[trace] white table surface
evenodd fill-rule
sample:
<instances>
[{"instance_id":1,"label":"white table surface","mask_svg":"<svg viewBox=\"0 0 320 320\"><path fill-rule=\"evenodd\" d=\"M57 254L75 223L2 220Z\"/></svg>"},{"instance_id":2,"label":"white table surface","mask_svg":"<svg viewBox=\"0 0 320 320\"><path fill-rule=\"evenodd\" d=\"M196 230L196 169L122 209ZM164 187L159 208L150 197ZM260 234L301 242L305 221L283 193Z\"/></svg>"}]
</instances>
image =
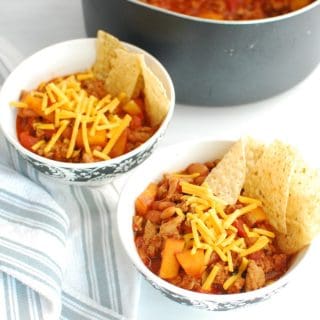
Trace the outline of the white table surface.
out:
<instances>
[{"instance_id":1,"label":"white table surface","mask_svg":"<svg viewBox=\"0 0 320 320\"><path fill-rule=\"evenodd\" d=\"M171 124L166 135L160 145L166 145L190 139L205 137L211 137L219 139L234 139L247 134L266 139L273 138L280 138L288 141L301 149L307 158L320 167L320 150L319 146L320 128L320 65L308 78L294 88L276 97L253 104L229 107L210 107L190 106L177 104ZM221 312L210 312L196 309L178 304L163 296L142 279L142 283L138 317L139 320L176 319L192 320L221 319L225 320L232 319L277 319L280 313L288 319L304 316L310 319L319 319L318 289L320 285L320 254L314 254L306 264L304 277L298 277L276 296L265 302L235 311ZM75 38L84 37L85 33L80 0L48 0L44 1L38 0L21 1L17 0L0 0L0 54L6 54L3 43L11 47L12 66L23 57L55 42ZM318 242L316 248L318 253L320 246Z\"/></svg>"}]
</instances>

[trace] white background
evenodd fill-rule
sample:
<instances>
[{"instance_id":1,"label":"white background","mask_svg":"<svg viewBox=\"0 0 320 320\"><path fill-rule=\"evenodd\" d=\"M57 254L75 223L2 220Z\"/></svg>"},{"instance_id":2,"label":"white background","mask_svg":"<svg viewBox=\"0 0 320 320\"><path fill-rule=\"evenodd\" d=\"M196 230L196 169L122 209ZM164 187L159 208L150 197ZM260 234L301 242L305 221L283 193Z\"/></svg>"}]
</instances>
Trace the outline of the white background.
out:
<instances>
[{"instance_id":1,"label":"white background","mask_svg":"<svg viewBox=\"0 0 320 320\"><path fill-rule=\"evenodd\" d=\"M281 95L255 104L229 107L207 107L176 105L174 116L162 145L166 145L199 137L211 137L219 139L235 139L247 134L266 139L279 138L286 140L300 148L308 159L320 167L320 146L319 142L320 132L320 66L310 76L296 87ZM14 0L0 0L0 56L3 60L7 59L8 65L14 66L22 58L48 45L64 40L75 38L85 37L85 31L80 0L30 0L26 1ZM317 251L305 266L305 272L295 279L276 296L265 302L235 311L221 312L210 312L196 309L178 304L164 297L142 279L141 297L138 309L138 320L177 319L191 320L200 319L224 319L260 319L275 319L283 315L286 319L297 318L303 316L309 319L318 319L320 279L319 275L320 265L319 245L317 243Z\"/></svg>"}]
</instances>

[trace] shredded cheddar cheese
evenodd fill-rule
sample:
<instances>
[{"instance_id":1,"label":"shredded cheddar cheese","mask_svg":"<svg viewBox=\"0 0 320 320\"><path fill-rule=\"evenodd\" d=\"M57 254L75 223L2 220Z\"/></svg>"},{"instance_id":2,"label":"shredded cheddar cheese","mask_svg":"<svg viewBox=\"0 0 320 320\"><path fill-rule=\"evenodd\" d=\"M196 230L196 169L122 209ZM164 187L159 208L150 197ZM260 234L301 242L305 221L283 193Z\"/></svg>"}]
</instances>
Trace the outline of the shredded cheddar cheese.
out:
<instances>
[{"instance_id":1,"label":"shredded cheddar cheese","mask_svg":"<svg viewBox=\"0 0 320 320\"><path fill-rule=\"evenodd\" d=\"M173 173L175 174L170 174L171 177L182 178L194 178L199 176L201 174L197 173L187 174Z\"/></svg>"},{"instance_id":2,"label":"shredded cheddar cheese","mask_svg":"<svg viewBox=\"0 0 320 320\"><path fill-rule=\"evenodd\" d=\"M51 123L33 123L33 128L36 129L50 130L54 130L55 129L55 125Z\"/></svg>"},{"instance_id":3,"label":"shredded cheddar cheese","mask_svg":"<svg viewBox=\"0 0 320 320\"><path fill-rule=\"evenodd\" d=\"M250 238L254 238L259 236L259 234L255 232L250 230L246 224L243 225L243 226L247 236Z\"/></svg>"},{"instance_id":4,"label":"shredded cheddar cheese","mask_svg":"<svg viewBox=\"0 0 320 320\"><path fill-rule=\"evenodd\" d=\"M259 235L264 235L270 238L274 238L275 236L276 235L272 232L261 228L253 228L252 231L257 233Z\"/></svg>"},{"instance_id":5,"label":"shredded cheddar cheese","mask_svg":"<svg viewBox=\"0 0 320 320\"><path fill-rule=\"evenodd\" d=\"M43 95L41 103L41 110L43 111L47 108L48 104L48 97L47 95Z\"/></svg>"},{"instance_id":6,"label":"shredded cheddar cheese","mask_svg":"<svg viewBox=\"0 0 320 320\"><path fill-rule=\"evenodd\" d=\"M103 160L109 160L110 158L110 157L103 153L97 150L94 150L93 153L93 155L97 157L98 158L99 158Z\"/></svg>"},{"instance_id":7,"label":"shredded cheddar cheese","mask_svg":"<svg viewBox=\"0 0 320 320\"><path fill-rule=\"evenodd\" d=\"M240 253L240 257L241 255L243 257L260 250L264 248L268 243L270 240L265 236L260 236L254 244Z\"/></svg>"},{"instance_id":8,"label":"shredded cheddar cheese","mask_svg":"<svg viewBox=\"0 0 320 320\"><path fill-rule=\"evenodd\" d=\"M231 251L227 251L227 256L228 268L229 272L233 272L234 271L233 262L232 258Z\"/></svg>"},{"instance_id":9,"label":"shredded cheddar cheese","mask_svg":"<svg viewBox=\"0 0 320 320\"><path fill-rule=\"evenodd\" d=\"M213 251L212 247L210 247L206 250L205 255L205 265L208 265L209 262Z\"/></svg>"},{"instance_id":10,"label":"shredded cheddar cheese","mask_svg":"<svg viewBox=\"0 0 320 320\"><path fill-rule=\"evenodd\" d=\"M89 73L77 74L76 76L77 80L81 81L84 80L92 79L94 76L95 75L91 72L87 72Z\"/></svg>"},{"instance_id":11,"label":"shredded cheddar cheese","mask_svg":"<svg viewBox=\"0 0 320 320\"><path fill-rule=\"evenodd\" d=\"M231 213L224 212L225 207L221 201L215 197L211 196L211 191L206 185L196 186L181 179L180 183L183 195L182 198L189 207L190 212L186 212L185 216L191 227L191 233L187 233L184 237L188 248L191 248L191 253L194 254L200 249L205 250L205 262L207 266L214 251L217 254L221 261L225 263L230 274L237 270L237 273L232 275L224 282L223 287L226 290L233 285L246 269L248 264L248 259L245 257L264 248L274 236L273 232L260 228L250 228L243 223L243 227L248 237L256 238L254 244L248 247L244 238L238 235L238 230L233 224L236 219L255 209L262 205L259 200L241 196L239 200L244 206ZM209 290L212 283L218 272L218 268L216 264L204 281L202 287L203 290ZM236 252L241 258L241 264L238 270L235 269L232 252Z\"/></svg>"},{"instance_id":12,"label":"shredded cheddar cheese","mask_svg":"<svg viewBox=\"0 0 320 320\"><path fill-rule=\"evenodd\" d=\"M207 290L209 291L212 284L218 273L220 269L218 265L215 265L212 269L210 273L203 284L202 287L203 290Z\"/></svg>"},{"instance_id":13,"label":"shredded cheddar cheese","mask_svg":"<svg viewBox=\"0 0 320 320\"><path fill-rule=\"evenodd\" d=\"M12 101L11 103L10 101L10 106L18 108L27 108L28 106L28 104L20 101Z\"/></svg>"},{"instance_id":14,"label":"shredded cheddar cheese","mask_svg":"<svg viewBox=\"0 0 320 320\"><path fill-rule=\"evenodd\" d=\"M237 274L231 276L224 282L223 286L224 290L226 290L233 285L236 280L241 277L242 273L246 270L247 267L249 262L246 258L242 258L242 261Z\"/></svg>"},{"instance_id":15,"label":"shredded cheddar cheese","mask_svg":"<svg viewBox=\"0 0 320 320\"><path fill-rule=\"evenodd\" d=\"M257 206L261 206L261 204L262 204L260 200L247 197L243 196L240 195L238 198L239 202L243 203L244 204L257 204Z\"/></svg>"},{"instance_id":16,"label":"shredded cheddar cheese","mask_svg":"<svg viewBox=\"0 0 320 320\"><path fill-rule=\"evenodd\" d=\"M175 208L175 212L176 214L184 219L185 218L185 214L183 212L180 208Z\"/></svg>"},{"instance_id":17,"label":"shredded cheddar cheese","mask_svg":"<svg viewBox=\"0 0 320 320\"><path fill-rule=\"evenodd\" d=\"M123 132L129 125L131 120L131 116L127 114L126 114L124 118L122 120L119 126L113 129L112 130L112 135L110 139L105 147L102 152L103 153L107 155L111 150Z\"/></svg>"},{"instance_id":18,"label":"shredded cheddar cheese","mask_svg":"<svg viewBox=\"0 0 320 320\"><path fill-rule=\"evenodd\" d=\"M44 154L48 154L55 146L61 136L68 126L70 127L71 136L68 140L68 145L66 149L66 159L72 158L78 155L80 151L76 149L80 140L85 153L102 160L106 160L110 159L109 154L126 128L130 125L131 117L127 114L122 118L115 114L117 108L123 99L123 94L116 97L107 94L100 99L87 93L81 86L81 81L95 77L90 69L86 72L62 78L57 78L47 83L41 83L36 90L31 91L29 94L37 99L39 106L36 107L39 113L44 116L45 121L32 124L35 130L53 130L54 132L49 141L42 140L32 146L32 151L37 151L40 147L44 147ZM101 149L97 149L91 143L97 133L102 131L106 131L104 145L100 143ZM19 108L28 108L29 104L23 101L14 101L10 103L11 106Z\"/></svg>"},{"instance_id":19,"label":"shredded cheddar cheese","mask_svg":"<svg viewBox=\"0 0 320 320\"><path fill-rule=\"evenodd\" d=\"M38 150L41 146L45 144L45 140L41 140L36 143L31 147L33 151L34 151Z\"/></svg>"},{"instance_id":20,"label":"shredded cheddar cheese","mask_svg":"<svg viewBox=\"0 0 320 320\"><path fill-rule=\"evenodd\" d=\"M47 153L50 151L61 135L68 125L69 123L69 121L65 120L61 123L61 125L56 133L52 136L50 140L44 149L44 152Z\"/></svg>"}]
</instances>

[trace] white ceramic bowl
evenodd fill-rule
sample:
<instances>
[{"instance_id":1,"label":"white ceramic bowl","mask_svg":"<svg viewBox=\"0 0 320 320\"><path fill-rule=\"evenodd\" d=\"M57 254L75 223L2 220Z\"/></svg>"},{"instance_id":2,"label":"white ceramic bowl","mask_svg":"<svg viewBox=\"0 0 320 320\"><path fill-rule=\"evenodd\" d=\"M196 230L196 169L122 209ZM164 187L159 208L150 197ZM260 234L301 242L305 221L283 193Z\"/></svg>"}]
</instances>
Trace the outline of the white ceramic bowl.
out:
<instances>
[{"instance_id":1,"label":"white ceramic bowl","mask_svg":"<svg viewBox=\"0 0 320 320\"><path fill-rule=\"evenodd\" d=\"M143 50L130 44L124 43L128 50L144 54L146 63L157 76L163 84L170 101L170 107L167 115L160 127L154 135L139 147L128 153L110 160L91 163L72 163L60 162L44 158L25 149L18 141L16 131L16 109L9 106L9 102L18 100L22 90L31 90L38 86L41 82L50 80L56 77L70 74L84 70L92 66L95 60L96 53L95 38L87 38L85 39L77 39L56 44L46 48L36 53L25 60L12 72L5 82L0 92L0 127L9 143L22 157L43 174L55 178L64 183L86 185L94 185L105 183L118 176L134 168L148 158L165 132L173 113L175 102L175 94L172 81L168 73L158 60Z\"/></svg>"},{"instance_id":2,"label":"white ceramic bowl","mask_svg":"<svg viewBox=\"0 0 320 320\"><path fill-rule=\"evenodd\" d=\"M132 262L138 270L153 286L166 296L180 303L210 310L215 310L220 311L232 309L265 300L276 293L287 284L289 280L296 276L301 269L311 251L310 246L299 252L294 259L288 271L280 279L269 285L260 289L244 293L219 295L199 293L183 289L173 285L154 274L144 265L137 252L134 241L134 234L132 228L132 218L134 214L134 203L136 198L147 186L150 182L159 181L164 173L183 169L192 162L203 162L220 158L226 152L233 142L231 141L222 141L204 140L182 143L157 150L147 161L132 174L121 193L118 209L118 228L122 244L127 254Z\"/></svg>"}]
</instances>

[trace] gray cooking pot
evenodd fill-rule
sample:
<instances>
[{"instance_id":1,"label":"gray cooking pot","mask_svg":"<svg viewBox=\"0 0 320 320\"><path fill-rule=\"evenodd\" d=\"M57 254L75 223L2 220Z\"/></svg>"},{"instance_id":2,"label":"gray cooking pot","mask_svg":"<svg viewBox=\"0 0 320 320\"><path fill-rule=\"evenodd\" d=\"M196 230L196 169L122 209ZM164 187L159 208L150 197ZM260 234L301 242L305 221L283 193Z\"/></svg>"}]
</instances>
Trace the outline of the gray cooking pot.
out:
<instances>
[{"instance_id":1,"label":"gray cooking pot","mask_svg":"<svg viewBox=\"0 0 320 320\"><path fill-rule=\"evenodd\" d=\"M197 105L232 105L252 102L273 96L294 86L306 77L318 64L320 60L320 0L306 7L292 13L273 18L250 21L216 21L191 17L164 10L134 0L82 0L86 29L89 36L95 36L97 29L103 29L117 36L122 40L138 45L156 56L167 68L173 79L178 102Z\"/></svg>"}]
</instances>

